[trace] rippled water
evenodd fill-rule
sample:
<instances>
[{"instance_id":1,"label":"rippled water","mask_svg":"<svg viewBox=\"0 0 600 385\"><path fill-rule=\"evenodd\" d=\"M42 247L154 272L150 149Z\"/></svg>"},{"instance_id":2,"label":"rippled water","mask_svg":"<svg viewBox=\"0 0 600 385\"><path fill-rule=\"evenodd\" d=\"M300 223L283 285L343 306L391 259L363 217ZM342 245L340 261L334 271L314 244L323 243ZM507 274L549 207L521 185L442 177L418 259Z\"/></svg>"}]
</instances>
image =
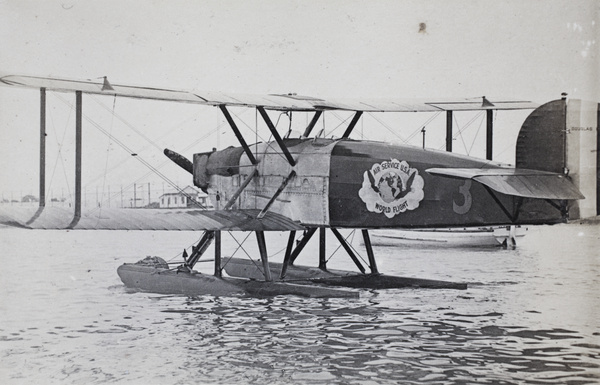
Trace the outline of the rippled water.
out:
<instances>
[{"instance_id":1,"label":"rippled water","mask_svg":"<svg viewBox=\"0 0 600 385\"><path fill-rule=\"evenodd\" d=\"M180 232L30 231L10 228L0 229L1 266L0 275L0 384L83 384L106 383L156 384L273 384L302 383L345 384L464 384L575 384L600 382L600 226L574 224L530 229L517 250L440 248L380 247L376 249L380 270L389 274L469 282L467 291L414 289L363 291L360 300L337 299L213 297L192 298L126 291L115 272L118 265L155 254L169 260L196 240L199 234ZM269 252L274 254L285 245L285 236L271 235ZM348 260L340 249L331 260L331 267L347 267ZM316 265L316 245L312 245L314 258L302 257L296 263ZM231 241L226 243L226 253L233 251ZM211 272L210 262L202 266ZM281 252L271 259L281 260Z\"/></svg>"}]
</instances>

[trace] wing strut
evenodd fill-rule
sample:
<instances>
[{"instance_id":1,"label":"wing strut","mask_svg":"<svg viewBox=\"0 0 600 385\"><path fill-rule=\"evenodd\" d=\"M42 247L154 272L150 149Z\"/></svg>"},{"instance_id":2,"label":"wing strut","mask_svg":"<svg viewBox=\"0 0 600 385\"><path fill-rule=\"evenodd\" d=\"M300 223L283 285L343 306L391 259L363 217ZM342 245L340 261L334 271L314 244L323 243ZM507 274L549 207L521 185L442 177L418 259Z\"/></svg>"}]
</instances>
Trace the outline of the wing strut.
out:
<instances>
[{"instance_id":1,"label":"wing strut","mask_svg":"<svg viewBox=\"0 0 600 385\"><path fill-rule=\"evenodd\" d=\"M447 110L446 113L446 151L448 152L452 152L453 130L453 111L451 110Z\"/></svg>"},{"instance_id":2,"label":"wing strut","mask_svg":"<svg viewBox=\"0 0 600 385\"><path fill-rule=\"evenodd\" d=\"M363 111L356 111L356 112L353 118L348 127L344 133L342 137L344 138L348 138L351 132L352 132L363 113Z\"/></svg>"},{"instance_id":3,"label":"wing strut","mask_svg":"<svg viewBox=\"0 0 600 385\"><path fill-rule=\"evenodd\" d=\"M492 160L493 154L493 110L489 108L486 112L486 160ZM484 106L487 100L484 96L484 101Z\"/></svg>"},{"instance_id":4,"label":"wing strut","mask_svg":"<svg viewBox=\"0 0 600 385\"><path fill-rule=\"evenodd\" d=\"M76 91L76 139L75 148L76 152L75 173L75 210L73 219L68 228L74 228L81 218L81 204L82 182L81 173L82 175L82 91Z\"/></svg>"},{"instance_id":5,"label":"wing strut","mask_svg":"<svg viewBox=\"0 0 600 385\"><path fill-rule=\"evenodd\" d=\"M258 171L259 170L255 169L254 170L244 181L231 197L224 207L223 206L223 210L227 210L231 208L239 196L253 179L255 177L258 175ZM259 219L263 217L259 215Z\"/></svg>"},{"instance_id":6,"label":"wing strut","mask_svg":"<svg viewBox=\"0 0 600 385\"><path fill-rule=\"evenodd\" d=\"M264 108L265 107L257 106L257 109L263 118L268 127L278 144L285 156L289 164L293 167L295 166L295 161L289 151L287 147L280 136L272 122Z\"/></svg>"},{"instance_id":7,"label":"wing strut","mask_svg":"<svg viewBox=\"0 0 600 385\"><path fill-rule=\"evenodd\" d=\"M46 155L45 153L46 147L46 89L45 88L40 88L40 164L39 195L40 193L39 206L41 207L45 206L45 167Z\"/></svg>"},{"instance_id":8,"label":"wing strut","mask_svg":"<svg viewBox=\"0 0 600 385\"><path fill-rule=\"evenodd\" d=\"M280 186L271 198L267 204L261 211L258 215L256 219L261 219L265 216L267 211L284 189L292 178L295 177L296 173L295 170L292 170L289 175L285 178Z\"/></svg>"},{"instance_id":9,"label":"wing strut","mask_svg":"<svg viewBox=\"0 0 600 385\"><path fill-rule=\"evenodd\" d=\"M303 135L304 137L308 137L318 121L323 112L324 111L319 110L317 111L316 111L311 121L306 128Z\"/></svg>"},{"instance_id":10,"label":"wing strut","mask_svg":"<svg viewBox=\"0 0 600 385\"><path fill-rule=\"evenodd\" d=\"M41 214L45 206L45 179L46 157L46 89L42 87L40 90L40 149L39 168L40 172L39 179L39 207L33 217L26 222L26 225L33 223Z\"/></svg>"},{"instance_id":11,"label":"wing strut","mask_svg":"<svg viewBox=\"0 0 600 385\"><path fill-rule=\"evenodd\" d=\"M240 143L249 159L252 164L256 166L257 162L249 147L240 132L238 128L230 114L225 105L219 105L219 107L226 118L236 137Z\"/></svg>"}]
</instances>

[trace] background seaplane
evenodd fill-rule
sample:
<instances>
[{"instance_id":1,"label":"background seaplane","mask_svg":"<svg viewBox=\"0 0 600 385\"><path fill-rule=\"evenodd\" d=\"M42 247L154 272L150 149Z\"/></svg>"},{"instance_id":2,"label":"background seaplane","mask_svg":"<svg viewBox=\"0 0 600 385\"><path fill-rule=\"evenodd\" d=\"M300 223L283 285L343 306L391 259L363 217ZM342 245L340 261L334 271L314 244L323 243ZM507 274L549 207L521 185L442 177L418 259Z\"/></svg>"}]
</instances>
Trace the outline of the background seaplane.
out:
<instances>
[{"instance_id":1,"label":"background seaplane","mask_svg":"<svg viewBox=\"0 0 600 385\"><path fill-rule=\"evenodd\" d=\"M517 148L517 162L524 168L511 168L492 161L472 158L447 152L354 139L350 137L364 112L410 112L472 110L530 109L536 107L532 102L488 99L432 100L340 100L294 95L242 95L208 92L191 92L110 84L106 78L101 82L22 76L2 76L0 84L41 89L42 99L41 147L45 136L45 91L76 92L76 178L74 211L44 205L44 176L40 177L40 208L2 207L0 223L34 229L196 230L205 232L190 254L183 252L183 262L172 268L161 258L151 257L134 264L123 264L117 271L126 286L159 293L214 294L250 293L261 295L294 294L313 296L356 296L358 292L338 287L366 288L437 287L465 289L466 284L387 276L379 273L369 235L371 229L463 227L551 224L566 221L569 201L584 198L566 175L529 169L519 158L526 148ZM81 212L81 157L82 97L84 93L200 104L219 108L241 146L194 154L192 161L169 149L164 150L165 155L191 174L194 184L212 197L216 210L193 209L170 212L163 210L102 210L102 214ZM221 250L221 231L255 232L261 263L237 259L223 261ZM270 131L273 141L248 144L229 111L229 107L254 107ZM312 133L323 113L332 110L354 111L354 116L340 138L324 138ZM282 135L271 120L268 111L305 112L314 114L301 136L292 138L290 131ZM325 238L327 228L347 252L359 272L326 269ZM283 263L269 263L265 231L290 232ZM318 268L296 266L294 262L318 229L320 239ZM357 252L341 233L339 229L360 229L369 266L363 266ZM214 243L214 276L198 273L193 267ZM303 232L297 241L296 232Z\"/></svg>"}]
</instances>

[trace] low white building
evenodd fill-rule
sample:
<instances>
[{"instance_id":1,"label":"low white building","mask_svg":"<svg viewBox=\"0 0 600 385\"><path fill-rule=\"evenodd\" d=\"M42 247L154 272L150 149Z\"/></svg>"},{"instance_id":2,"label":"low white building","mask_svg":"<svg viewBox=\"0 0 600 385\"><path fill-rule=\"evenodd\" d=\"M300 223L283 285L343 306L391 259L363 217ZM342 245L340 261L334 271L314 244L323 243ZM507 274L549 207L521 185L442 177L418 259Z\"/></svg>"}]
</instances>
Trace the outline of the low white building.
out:
<instances>
[{"instance_id":1,"label":"low white building","mask_svg":"<svg viewBox=\"0 0 600 385\"><path fill-rule=\"evenodd\" d=\"M213 209L212 205L207 194L191 186L188 186L181 191L170 193L166 193L159 197L159 208L202 208Z\"/></svg>"}]
</instances>

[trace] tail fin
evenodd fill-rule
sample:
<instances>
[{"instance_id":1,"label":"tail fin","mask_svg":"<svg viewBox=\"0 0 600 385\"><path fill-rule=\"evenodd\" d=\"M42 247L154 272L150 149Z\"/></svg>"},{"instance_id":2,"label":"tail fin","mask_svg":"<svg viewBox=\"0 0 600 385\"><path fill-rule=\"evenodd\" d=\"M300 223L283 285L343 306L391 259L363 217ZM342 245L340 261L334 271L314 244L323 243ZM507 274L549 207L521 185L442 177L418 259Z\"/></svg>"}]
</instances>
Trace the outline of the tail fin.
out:
<instances>
[{"instance_id":1,"label":"tail fin","mask_svg":"<svg viewBox=\"0 0 600 385\"><path fill-rule=\"evenodd\" d=\"M521 168L545 171L564 174L566 166L566 98L549 102L537 108L527 117L520 130L517 141L516 148L516 167Z\"/></svg>"}]
</instances>

